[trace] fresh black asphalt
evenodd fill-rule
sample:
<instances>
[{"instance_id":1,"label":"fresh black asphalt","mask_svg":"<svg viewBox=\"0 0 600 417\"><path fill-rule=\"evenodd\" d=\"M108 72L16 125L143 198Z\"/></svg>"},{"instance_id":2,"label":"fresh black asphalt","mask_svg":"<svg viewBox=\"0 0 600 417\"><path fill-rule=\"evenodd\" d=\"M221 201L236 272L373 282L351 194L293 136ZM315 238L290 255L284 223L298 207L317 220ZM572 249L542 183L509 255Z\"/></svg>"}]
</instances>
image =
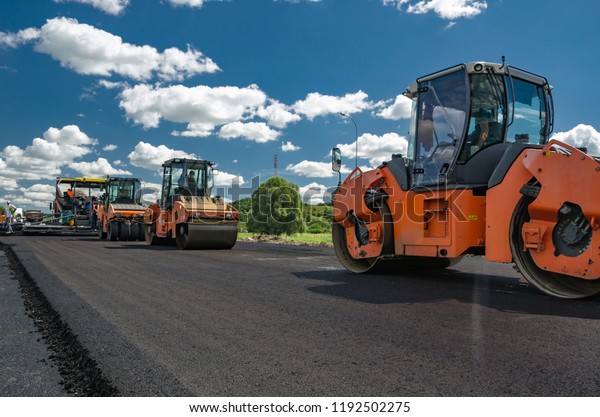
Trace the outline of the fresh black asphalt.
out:
<instances>
[{"instance_id":1,"label":"fresh black asphalt","mask_svg":"<svg viewBox=\"0 0 600 417\"><path fill-rule=\"evenodd\" d=\"M106 381L98 395L153 396L596 396L600 386L596 365L600 356L599 332L600 302L597 298L580 301L554 299L537 293L508 265L491 264L479 257L467 257L451 269L434 271L400 271L392 275L352 275L341 268L331 248L289 246L240 242L230 251L180 251L173 247L148 247L142 242L105 242L94 238L13 236L0 238L15 255ZM27 323L27 318L13 291L10 309ZM57 393L30 388L40 396L61 395L63 385L49 378ZM31 354L50 374L59 379L50 360ZM17 339L14 343L33 343L44 354L45 348L37 335L32 339ZM6 396L31 395L31 391L4 392ZM3 358L23 348L3 348ZM90 391L74 395L95 395Z\"/></svg>"}]
</instances>

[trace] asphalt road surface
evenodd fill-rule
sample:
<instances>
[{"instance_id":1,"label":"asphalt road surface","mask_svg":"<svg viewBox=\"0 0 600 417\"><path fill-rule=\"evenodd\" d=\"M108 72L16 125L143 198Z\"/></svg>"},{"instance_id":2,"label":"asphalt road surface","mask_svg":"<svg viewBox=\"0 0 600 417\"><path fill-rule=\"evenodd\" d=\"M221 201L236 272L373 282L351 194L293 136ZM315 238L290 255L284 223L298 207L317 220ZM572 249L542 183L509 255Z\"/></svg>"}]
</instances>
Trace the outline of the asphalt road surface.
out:
<instances>
[{"instance_id":1,"label":"asphalt road surface","mask_svg":"<svg viewBox=\"0 0 600 417\"><path fill-rule=\"evenodd\" d=\"M438 271L407 272L402 275L352 275L341 268L331 248L289 246L240 242L231 250L180 251L174 247L149 247L140 242L109 242L90 237L13 237L1 239L9 244L50 302L121 395L138 396L596 396L600 390L600 298L572 302L541 295L523 281L510 265L492 264L479 257L467 257L450 269Z\"/></svg>"}]
</instances>

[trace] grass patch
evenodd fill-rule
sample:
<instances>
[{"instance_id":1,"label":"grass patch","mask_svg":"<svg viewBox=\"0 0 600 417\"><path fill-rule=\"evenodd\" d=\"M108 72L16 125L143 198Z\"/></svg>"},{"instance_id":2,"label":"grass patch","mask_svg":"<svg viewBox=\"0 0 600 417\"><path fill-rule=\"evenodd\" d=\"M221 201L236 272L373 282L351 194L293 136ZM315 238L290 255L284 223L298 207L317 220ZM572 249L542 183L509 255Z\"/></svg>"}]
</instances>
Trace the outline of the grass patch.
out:
<instances>
[{"instance_id":1,"label":"grass patch","mask_svg":"<svg viewBox=\"0 0 600 417\"><path fill-rule=\"evenodd\" d=\"M291 235L272 236L266 235L260 235L247 232L238 232L238 240L243 241L251 241L266 242L290 244L300 244L326 246L332 246L332 242L331 233L298 233Z\"/></svg>"}]
</instances>

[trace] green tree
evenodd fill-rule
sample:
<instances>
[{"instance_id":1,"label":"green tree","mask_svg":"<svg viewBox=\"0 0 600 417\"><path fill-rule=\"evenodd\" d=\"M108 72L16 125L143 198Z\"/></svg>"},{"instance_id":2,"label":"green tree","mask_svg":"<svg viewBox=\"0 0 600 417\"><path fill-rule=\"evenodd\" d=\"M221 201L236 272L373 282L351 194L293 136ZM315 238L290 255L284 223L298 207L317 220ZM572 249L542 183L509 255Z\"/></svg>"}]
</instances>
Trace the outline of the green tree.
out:
<instances>
[{"instance_id":1,"label":"green tree","mask_svg":"<svg viewBox=\"0 0 600 417\"><path fill-rule=\"evenodd\" d=\"M248 220L248 232L275 235L287 234L288 235L304 231L304 225L302 213L302 201L298 190L298 186L280 177L274 177L261 184L251 197L251 214Z\"/></svg>"},{"instance_id":2,"label":"green tree","mask_svg":"<svg viewBox=\"0 0 600 417\"><path fill-rule=\"evenodd\" d=\"M0 215L4 215L6 212L5 208L4 207L0 205Z\"/></svg>"}]
</instances>

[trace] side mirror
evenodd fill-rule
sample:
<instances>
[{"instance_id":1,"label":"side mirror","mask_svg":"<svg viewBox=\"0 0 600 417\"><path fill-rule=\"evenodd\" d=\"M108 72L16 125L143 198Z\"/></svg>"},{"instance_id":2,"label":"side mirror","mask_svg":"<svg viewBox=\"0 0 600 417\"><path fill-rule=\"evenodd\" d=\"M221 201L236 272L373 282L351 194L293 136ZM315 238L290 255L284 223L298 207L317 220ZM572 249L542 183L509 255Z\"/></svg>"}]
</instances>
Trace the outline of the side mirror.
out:
<instances>
[{"instance_id":1,"label":"side mirror","mask_svg":"<svg viewBox=\"0 0 600 417\"><path fill-rule=\"evenodd\" d=\"M341 152L339 148L336 147L332 149L332 170L339 173L341 168Z\"/></svg>"}]
</instances>

